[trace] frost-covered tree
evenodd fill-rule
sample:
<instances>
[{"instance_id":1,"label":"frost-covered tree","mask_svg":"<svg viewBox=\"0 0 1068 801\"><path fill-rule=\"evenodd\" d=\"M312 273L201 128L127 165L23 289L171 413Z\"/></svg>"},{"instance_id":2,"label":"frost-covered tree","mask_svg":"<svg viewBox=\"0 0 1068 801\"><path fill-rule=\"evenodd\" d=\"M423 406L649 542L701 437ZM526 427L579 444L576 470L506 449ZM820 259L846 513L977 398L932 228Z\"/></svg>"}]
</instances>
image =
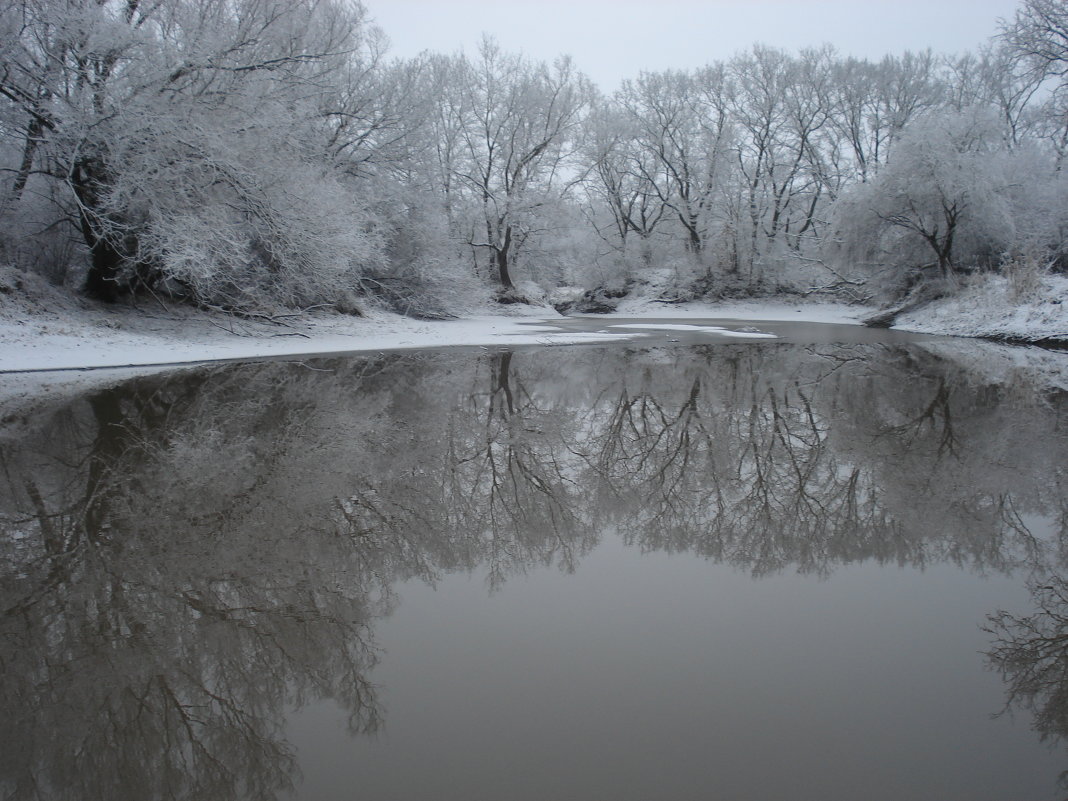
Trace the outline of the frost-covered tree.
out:
<instances>
[{"instance_id":1,"label":"frost-covered tree","mask_svg":"<svg viewBox=\"0 0 1068 801\"><path fill-rule=\"evenodd\" d=\"M654 156L642 147L634 121L614 103L603 101L589 118L584 152L584 182L593 211L589 214L592 224L599 235L624 262L624 271L629 273L633 242L638 241L639 259L644 267L650 267L653 261L652 238L670 210L654 181L659 172L653 165ZM609 221L602 225L601 217Z\"/></svg>"},{"instance_id":2,"label":"frost-covered tree","mask_svg":"<svg viewBox=\"0 0 1068 801\"><path fill-rule=\"evenodd\" d=\"M320 0L174 0L166 3L27 0L6 8L1 24L19 35L2 49L0 94L24 116L25 145L7 197L6 214L24 200L28 181L34 174L55 200L52 226L73 225L88 252L87 290L107 300L142 285L228 306L242 306L268 299L297 305L340 299L354 286L361 265L375 258L375 244L365 204L350 185L351 168L378 145L357 124L364 122L360 101L372 88L360 82L361 68L375 52L361 5Z\"/></svg>"},{"instance_id":3,"label":"frost-covered tree","mask_svg":"<svg viewBox=\"0 0 1068 801\"><path fill-rule=\"evenodd\" d=\"M1037 114L1036 131L1054 146L1058 155L1057 168L1060 169L1068 153L1068 3L1063 0L1024 0L1013 20L1004 24L999 36L1010 54L1015 57L1027 80L1037 84L1047 83L1050 90L1044 97Z\"/></svg>"},{"instance_id":4,"label":"frost-covered tree","mask_svg":"<svg viewBox=\"0 0 1068 801\"><path fill-rule=\"evenodd\" d=\"M943 277L982 264L994 264L1015 239L1014 212L1011 202L1011 190L1015 179L1004 129L993 109L978 108L956 113L929 114L912 122L902 133L889 162L867 183L856 185L844 194L836 210L839 234L851 258L891 269L890 283L897 285L902 272L931 266Z\"/></svg>"},{"instance_id":5,"label":"frost-covered tree","mask_svg":"<svg viewBox=\"0 0 1068 801\"><path fill-rule=\"evenodd\" d=\"M517 299L517 279L624 284L639 274L667 267L682 294L809 288L858 260L903 269L930 264L941 274L1028 251L1062 263L1066 239L1059 171L1068 152L1068 6L1065 0L1026 0L994 41L976 52L942 58L926 50L871 61L839 57L829 46L791 53L759 45L697 70L644 72L604 99L566 57L549 66L503 50L488 37L474 56L425 54L412 60L387 61L385 39L354 0L11 0L0 5L0 260L45 272L110 300L142 289L236 310L268 305L356 307L355 297L368 293L413 313L438 314L465 298Z\"/></svg>"},{"instance_id":6,"label":"frost-covered tree","mask_svg":"<svg viewBox=\"0 0 1068 801\"><path fill-rule=\"evenodd\" d=\"M1013 20L1004 25L1001 36L1014 50L1031 60L1035 68L1056 76L1068 76L1068 4L1063 0L1024 0Z\"/></svg>"},{"instance_id":7,"label":"frost-covered tree","mask_svg":"<svg viewBox=\"0 0 1068 801\"><path fill-rule=\"evenodd\" d=\"M671 212L687 252L700 264L707 241L713 207L727 155L730 129L724 109L708 103L693 75L685 72L668 71L660 73L643 73L633 82L625 82L619 96L619 103L625 111L642 155L631 160L639 178Z\"/></svg>"},{"instance_id":8,"label":"frost-covered tree","mask_svg":"<svg viewBox=\"0 0 1068 801\"><path fill-rule=\"evenodd\" d=\"M477 59L458 64L461 92L459 126L459 149L451 169L467 200L467 242L471 248L488 253L493 277L504 290L514 287L513 269L517 258L538 227L533 221L541 204L559 197L573 181L568 168L580 143L585 115L594 97L593 87L568 58L560 58L551 66L504 52L489 38L482 41Z\"/></svg>"},{"instance_id":9,"label":"frost-covered tree","mask_svg":"<svg viewBox=\"0 0 1068 801\"><path fill-rule=\"evenodd\" d=\"M1041 92L1044 78L1023 64L1017 54L1003 43L981 47L977 52L947 58L945 62L947 105L958 113L969 107L988 107L996 109L1014 146L1035 133L1037 120L1035 99Z\"/></svg>"}]
</instances>

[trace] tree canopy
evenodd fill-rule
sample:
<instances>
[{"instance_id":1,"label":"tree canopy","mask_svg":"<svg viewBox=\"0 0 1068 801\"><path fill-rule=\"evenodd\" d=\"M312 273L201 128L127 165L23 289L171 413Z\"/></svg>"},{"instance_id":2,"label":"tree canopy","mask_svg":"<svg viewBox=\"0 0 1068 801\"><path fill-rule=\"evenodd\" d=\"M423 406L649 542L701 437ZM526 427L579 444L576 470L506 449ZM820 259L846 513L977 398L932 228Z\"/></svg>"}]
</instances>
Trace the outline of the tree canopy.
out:
<instances>
[{"instance_id":1,"label":"tree canopy","mask_svg":"<svg viewBox=\"0 0 1068 801\"><path fill-rule=\"evenodd\" d=\"M565 56L548 65L506 52L488 37L476 53L392 59L362 4L344 0L16 0L0 10L0 259L108 300L143 291L233 310L324 305L355 312L371 296L402 310L429 313L485 296L512 301L562 285L625 287L657 271L671 273L674 294L829 290L897 294L917 275L995 269L1023 258L1063 268L1066 249L1064 157L1068 149L1068 2L1027 0L984 47L968 54L903 53L876 62L841 56L827 46L791 53L759 45L698 70L644 72L607 97Z\"/></svg>"}]
</instances>

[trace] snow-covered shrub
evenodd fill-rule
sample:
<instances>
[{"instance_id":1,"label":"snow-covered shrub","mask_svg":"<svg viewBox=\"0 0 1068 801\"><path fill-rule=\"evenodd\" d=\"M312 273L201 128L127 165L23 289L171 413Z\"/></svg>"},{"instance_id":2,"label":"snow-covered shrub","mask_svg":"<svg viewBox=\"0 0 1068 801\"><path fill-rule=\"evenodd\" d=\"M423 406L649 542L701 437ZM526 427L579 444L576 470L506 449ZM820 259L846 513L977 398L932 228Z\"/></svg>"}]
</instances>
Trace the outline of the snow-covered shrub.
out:
<instances>
[{"instance_id":1,"label":"snow-covered shrub","mask_svg":"<svg viewBox=\"0 0 1068 801\"><path fill-rule=\"evenodd\" d=\"M419 317L443 317L463 313L489 301L489 291L485 283L475 274L471 260L465 257L465 249L452 234L447 213L432 191L394 181L382 181L377 184L378 193L372 201L377 221L375 230L382 243L382 258L373 269L366 270L360 281L364 292L398 313Z\"/></svg>"},{"instance_id":2,"label":"snow-covered shrub","mask_svg":"<svg viewBox=\"0 0 1068 801\"><path fill-rule=\"evenodd\" d=\"M1046 284L1045 280L1049 272L1048 265L1033 254L1011 257L1003 262L1000 268L1007 281L1007 297L1012 304L1020 304L1036 299L1037 295L1045 288Z\"/></svg>"}]
</instances>

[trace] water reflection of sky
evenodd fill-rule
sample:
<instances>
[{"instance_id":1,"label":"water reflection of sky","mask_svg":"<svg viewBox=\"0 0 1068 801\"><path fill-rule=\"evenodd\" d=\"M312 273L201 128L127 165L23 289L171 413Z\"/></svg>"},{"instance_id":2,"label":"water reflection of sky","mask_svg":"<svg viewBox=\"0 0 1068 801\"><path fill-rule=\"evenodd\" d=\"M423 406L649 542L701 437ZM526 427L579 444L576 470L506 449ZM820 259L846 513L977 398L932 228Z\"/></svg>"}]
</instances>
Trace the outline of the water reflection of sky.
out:
<instances>
[{"instance_id":1,"label":"water reflection of sky","mask_svg":"<svg viewBox=\"0 0 1068 801\"><path fill-rule=\"evenodd\" d=\"M923 571L866 564L845 566L823 581L790 573L757 579L713 562L659 552L643 554L610 538L584 559L574 576L544 569L510 581L490 596L479 576L450 576L436 586L404 584L399 609L376 631L385 656L378 672L387 724L374 741L344 744L333 737L339 715L332 704L314 705L295 716L289 732L315 768L306 772L308 798L345 799L358 786L371 798L774 798L959 799L1050 798L1061 760L1038 746L1025 720L989 717L1000 705L1004 688L978 655L989 640L977 625L991 607L1026 606L1029 597L1018 581L1003 577L984 579L944 564Z\"/></svg>"}]
</instances>

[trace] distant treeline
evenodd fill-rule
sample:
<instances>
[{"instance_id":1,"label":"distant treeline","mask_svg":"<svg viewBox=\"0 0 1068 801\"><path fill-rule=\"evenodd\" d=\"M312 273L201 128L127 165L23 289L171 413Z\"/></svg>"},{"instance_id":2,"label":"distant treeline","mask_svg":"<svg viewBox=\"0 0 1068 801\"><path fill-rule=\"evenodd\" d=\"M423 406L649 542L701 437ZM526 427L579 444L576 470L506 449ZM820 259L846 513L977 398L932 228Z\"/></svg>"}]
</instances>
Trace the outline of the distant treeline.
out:
<instances>
[{"instance_id":1,"label":"distant treeline","mask_svg":"<svg viewBox=\"0 0 1068 801\"><path fill-rule=\"evenodd\" d=\"M893 300L921 281L949 279L964 271L1062 269L1068 261L1068 9L1067 0L1027 0L978 52L949 56L912 52L875 62L840 56L827 46L791 53L759 45L695 71L646 72L606 97L565 56L548 65L506 52L486 38L475 56L430 54L407 60L388 59L384 39L359 3L341 0L9 0L0 7L0 261L110 300L143 291L229 309L326 305L357 312L363 298L376 297L402 310L447 310L479 298L515 300L560 286L625 288L657 273L672 297L823 290L854 298Z\"/></svg>"}]
</instances>

